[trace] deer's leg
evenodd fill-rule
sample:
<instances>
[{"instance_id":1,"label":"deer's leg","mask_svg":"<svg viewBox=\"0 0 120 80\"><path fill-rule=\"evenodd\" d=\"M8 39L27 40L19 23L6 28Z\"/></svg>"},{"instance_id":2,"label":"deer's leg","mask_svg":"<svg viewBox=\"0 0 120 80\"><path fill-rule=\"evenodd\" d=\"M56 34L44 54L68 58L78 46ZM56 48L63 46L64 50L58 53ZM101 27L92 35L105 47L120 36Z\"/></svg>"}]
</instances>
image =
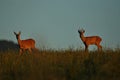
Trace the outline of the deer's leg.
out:
<instances>
[{"instance_id":1,"label":"deer's leg","mask_svg":"<svg viewBox=\"0 0 120 80\"><path fill-rule=\"evenodd\" d=\"M85 52L88 52L88 46L89 45L85 44Z\"/></svg>"},{"instance_id":2,"label":"deer's leg","mask_svg":"<svg viewBox=\"0 0 120 80\"><path fill-rule=\"evenodd\" d=\"M19 51L20 56L21 55L23 51L22 50L21 48Z\"/></svg>"},{"instance_id":3,"label":"deer's leg","mask_svg":"<svg viewBox=\"0 0 120 80\"><path fill-rule=\"evenodd\" d=\"M98 50L102 50L102 46L100 44Z\"/></svg>"},{"instance_id":4,"label":"deer's leg","mask_svg":"<svg viewBox=\"0 0 120 80\"><path fill-rule=\"evenodd\" d=\"M98 51L102 50L102 46L98 43L95 45L98 47Z\"/></svg>"},{"instance_id":5,"label":"deer's leg","mask_svg":"<svg viewBox=\"0 0 120 80\"><path fill-rule=\"evenodd\" d=\"M30 53L32 52L30 47L29 49L28 49Z\"/></svg>"}]
</instances>

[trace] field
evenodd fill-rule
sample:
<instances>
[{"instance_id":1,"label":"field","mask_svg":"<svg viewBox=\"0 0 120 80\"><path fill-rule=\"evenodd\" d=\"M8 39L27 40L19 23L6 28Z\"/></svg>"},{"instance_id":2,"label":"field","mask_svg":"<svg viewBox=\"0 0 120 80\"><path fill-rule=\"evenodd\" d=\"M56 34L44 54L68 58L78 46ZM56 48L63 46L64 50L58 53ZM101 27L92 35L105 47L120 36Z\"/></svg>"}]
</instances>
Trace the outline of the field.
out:
<instances>
[{"instance_id":1,"label":"field","mask_svg":"<svg viewBox=\"0 0 120 80\"><path fill-rule=\"evenodd\" d=\"M105 50L100 52L94 51L87 53L81 50L75 50L70 49L66 50L42 50L38 52L34 52L30 54L27 52L20 56L17 51L12 51L0 52L0 80L120 80L120 49L112 50Z\"/></svg>"}]
</instances>

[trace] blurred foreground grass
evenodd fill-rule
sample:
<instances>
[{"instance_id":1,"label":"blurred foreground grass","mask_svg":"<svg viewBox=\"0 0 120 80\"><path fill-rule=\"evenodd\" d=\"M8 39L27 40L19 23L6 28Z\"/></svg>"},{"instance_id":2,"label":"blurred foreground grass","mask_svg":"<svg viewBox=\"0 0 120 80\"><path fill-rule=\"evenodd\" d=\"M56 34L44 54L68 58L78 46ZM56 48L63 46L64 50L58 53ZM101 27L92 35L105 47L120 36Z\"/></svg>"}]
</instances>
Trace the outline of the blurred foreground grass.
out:
<instances>
[{"instance_id":1,"label":"blurred foreground grass","mask_svg":"<svg viewBox=\"0 0 120 80\"><path fill-rule=\"evenodd\" d=\"M69 49L71 50L57 50L59 51L51 50L42 50L38 52L33 52L32 54L24 53L23 55L19 56L18 52L13 51L1 52L0 53L0 80L120 80L120 50L118 49L114 51L112 50L107 50L100 52L95 51L87 53L81 50L75 50Z\"/></svg>"}]
</instances>

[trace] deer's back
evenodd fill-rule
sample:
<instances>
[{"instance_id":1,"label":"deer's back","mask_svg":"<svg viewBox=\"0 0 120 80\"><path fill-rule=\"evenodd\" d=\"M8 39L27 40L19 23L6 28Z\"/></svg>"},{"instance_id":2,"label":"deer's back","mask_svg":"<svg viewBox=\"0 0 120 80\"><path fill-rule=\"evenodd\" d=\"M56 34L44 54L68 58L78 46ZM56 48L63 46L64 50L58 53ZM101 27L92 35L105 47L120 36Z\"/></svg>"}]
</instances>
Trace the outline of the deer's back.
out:
<instances>
[{"instance_id":1,"label":"deer's back","mask_svg":"<svg viewBox=\"0 0 120 80\"><path fill-rule=\"evenodd\" d=\"M25 49L30 48L34 48L35 46L35 40L31 39L25 39L27 40L22 40L20 44L20 48L24 48Z\"/></svg>"},{"instance_id":2,"label":"deer's back","mask_svg":"<svg viewBox=\"0 0 120 80\"><path fill-rule=\"evenodd\" d=\"M85 42L88 44L94 44L99 43L102 39L98 36L88 36L90 37L86 37Z\"/></svg>"}]
</instances>

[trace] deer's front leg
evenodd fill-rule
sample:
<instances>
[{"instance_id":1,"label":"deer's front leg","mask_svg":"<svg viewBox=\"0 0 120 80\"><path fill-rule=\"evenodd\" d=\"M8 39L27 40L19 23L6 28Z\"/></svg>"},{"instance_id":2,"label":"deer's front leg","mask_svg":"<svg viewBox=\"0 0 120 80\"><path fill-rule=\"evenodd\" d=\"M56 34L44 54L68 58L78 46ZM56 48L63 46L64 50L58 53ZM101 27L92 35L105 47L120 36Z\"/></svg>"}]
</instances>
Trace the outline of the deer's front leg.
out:
<instances>
[{"instance_id":1,"label":"deer's front leg","mask_svg":"<svg viewBox=\"0 0 120 80\"><path fill-rule=\"evenodd\" d=\"M20 56L21 55L23 51L22 50L21 48L19 51Z\"/></svg>"},{"instance_id":2,"label":"deer's front leg","mask_svg":"<svg viewBox=\"0 0 120 80\"><path fill-rule=\"evenodd\" d=\"M88 45L85 43L84 42L85 46L85 52L88 52Z\"/></svg>"}]
</instances>

